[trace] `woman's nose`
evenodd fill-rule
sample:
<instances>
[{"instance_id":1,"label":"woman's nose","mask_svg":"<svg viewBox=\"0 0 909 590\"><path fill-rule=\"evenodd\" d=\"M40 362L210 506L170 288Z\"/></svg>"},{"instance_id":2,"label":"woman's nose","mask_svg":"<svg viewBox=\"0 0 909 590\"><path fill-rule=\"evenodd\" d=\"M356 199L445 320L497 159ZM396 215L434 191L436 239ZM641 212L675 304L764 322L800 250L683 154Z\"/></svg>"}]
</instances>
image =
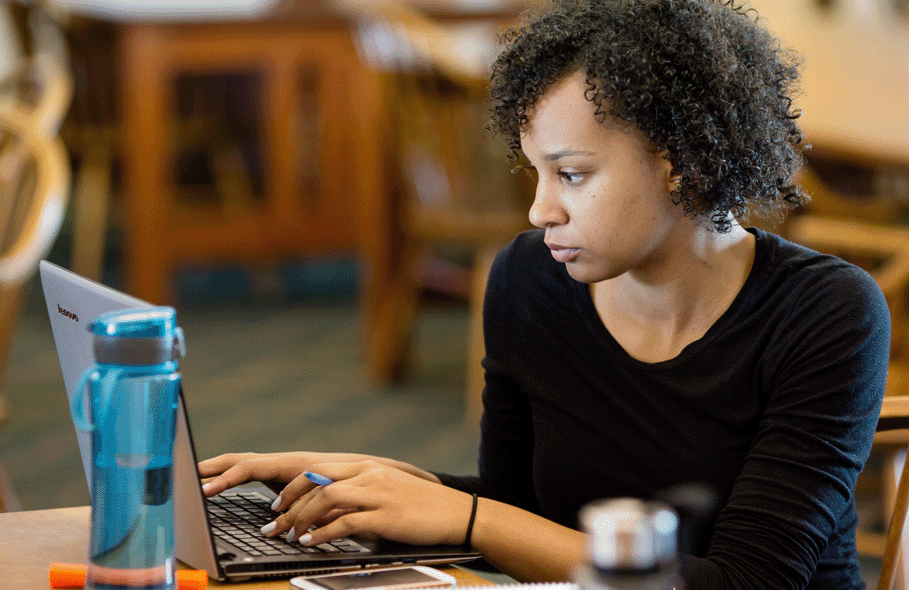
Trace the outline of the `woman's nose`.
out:
<instances>
[{"instance_id":1,"label":"woman's nose","mask_svg":"<svg viewBox=\"0 0 909 590\"><path fill-rule=\"evenodd\" d=\"M550 183L540 180L537 184L533 203L530 208L528 216L531 223L536 227L543 228L562 224L567 222L567 217L558 199L558 192Z\"/></svg>"}]
</instances>

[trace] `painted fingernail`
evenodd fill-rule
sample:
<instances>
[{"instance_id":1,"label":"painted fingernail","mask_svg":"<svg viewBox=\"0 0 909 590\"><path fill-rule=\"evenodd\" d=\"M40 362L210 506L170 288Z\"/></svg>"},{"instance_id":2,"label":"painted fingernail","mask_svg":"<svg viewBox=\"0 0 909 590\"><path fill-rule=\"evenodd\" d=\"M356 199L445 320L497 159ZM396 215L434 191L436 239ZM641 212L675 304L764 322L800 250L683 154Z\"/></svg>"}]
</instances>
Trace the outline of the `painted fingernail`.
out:
<instances>
[{"instance_id":1,"label":"painted fingernail","mask_svg":"<svg viewBox=\"0 0 909 590\"><path fill-rule=\"evenodd\" d=\"M287 533L286 540L291 543L294 539L295 533L295 527L294 529L293 525Z\"/></svg>"},{"instance_id":2,"label":"painted fingernail","mask_svg":"<svg viewBox=\"0 0 909 590\"><path fill-rule=\"evenodd\" d=\"M262 527L260 530L262 534L266 535L272 532L276 529L277 525L276 521L274 521Z\"/></svg>"},{"instance_id":3,"label":"painted fingernail","mask_svg":"<svg viewBox=\"0 0 909 590\"><path fill-rule=\"evenodd\" d=\"M210 483L203 484L202 487L203 492L207 491L210 487L212 483L213 482L208 482Z\"/></svg>"},{"instance_id":4,"label":"painted fingernail","mask_svg":"<svg viewBox=\"0 0 909 590\"><path fill-rule=\"evenodd\" d=\"M300 545L304 545L308 543L312 540L312 535L308 533L303 535L302 535L299 540Z\"/></svg>"},{"instance_id":5,"label":"painted fingernail","mask_svg":"<svg viewBox=\"0 0 909 590\"><path fill-rule=\"evenodd\" d=\"M281 496L279 495L274 501L271 506L272 511L277 511L281 504L282 500Z\"/></svg>"}]
</instances>

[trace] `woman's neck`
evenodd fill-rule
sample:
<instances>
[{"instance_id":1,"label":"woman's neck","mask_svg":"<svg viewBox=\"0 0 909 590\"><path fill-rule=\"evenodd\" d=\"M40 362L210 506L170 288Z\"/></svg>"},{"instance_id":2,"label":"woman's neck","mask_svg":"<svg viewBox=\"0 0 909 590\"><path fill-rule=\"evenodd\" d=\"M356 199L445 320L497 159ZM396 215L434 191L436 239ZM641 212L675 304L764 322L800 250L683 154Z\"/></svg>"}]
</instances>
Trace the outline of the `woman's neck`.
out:
<instances>
[{"instance_id":1,"label":"woman's neck","mask_svg":"<svg viewBox=\"0 0 909 590\"><path fill-rule=\"evenodd\" d=\"M744 284L752 267L755 253L755 236L736 224L728 233L720 233L698 226L673 237L664 253L640 268L631 270L616 278L590 285L590 293L601 320L613 336L633 358L647 362L658 362L674 358L689 344L701 338L729 307Z\"/></svg>"}]
</instances>

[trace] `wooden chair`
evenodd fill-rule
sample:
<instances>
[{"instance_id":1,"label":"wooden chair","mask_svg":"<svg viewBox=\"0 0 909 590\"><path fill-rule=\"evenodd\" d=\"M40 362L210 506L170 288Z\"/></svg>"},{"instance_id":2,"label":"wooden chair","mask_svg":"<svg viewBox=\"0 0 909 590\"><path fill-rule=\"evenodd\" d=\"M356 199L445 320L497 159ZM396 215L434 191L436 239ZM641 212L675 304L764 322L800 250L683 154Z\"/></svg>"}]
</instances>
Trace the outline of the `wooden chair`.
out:
<instances>
[{"instance_id":1,"label":"wooden chair","mask_svg":"<svg viewBox=\"0 0 909 590\"><path fill-rule=\"evenodd\" d=\"M25 16L28 26L23 35L29 37L29 51L18 34L4 41L5 48L9 50L11 61L3 64L3 74L0 78L0 105L13 105L28 111L30 116L35 120L38 131L50 137L56 136L68 111L73 93L73 82L68 63L69 57L66 43L60 25L38 4L30 8ZM18 22L7 6L5 11L0 11L0 18ZM12 32L18 29L15 22L10 22L3 28ZM26 6L19 6L20 10L26 10Z\"/></svg>"},{"instance_id":2,"label":"wooden chair","mask_svg":"<svg viewBox=\"0 0 909 590\"><path fill-rule=\"evenodd\" d=\"M70 103L73 85L67 64L66 46L57 23L39 6L18 5L16 11L6 4L0 12L4 34L3 45L11 61L3 64L3 76L0 80L0 376L2 376L12 340L26 283L37 266L38 260L46 255L62 224L68 188L68 167L61 145L55 140ZM19 503L8 477L0 463L0 511L19 509ZM0 390L0 425L9 417L4 397ZM24 14L24 23L15 17Z\"/></svg>"},{"instance_id":3,"label":"wooden chair","mask_svg":"<svg viewBox=\"0 0 909 590\"><path fill-rule=\"evenodd\" d=\"M900 223L900 219L905 219L906 207L899 199L889 198L884 194L848 195L832 186L809 164L805 164L799 170L796 179L805 192L811 196L811 200L806 207L807 213L833 218L861 220L887 225Z\"/></svg>"},{"instance_id":4,"label":"wooden chair","mask_svg":"<svg viewBox=\"0 0 909 590\"><path fill-rule=\"evenodd\" d=\"M375 229L392 235L395 245L382 267L369 269L366 301L368 361L373 375L387 384L403 377L409 368L413 327L424 281L420 265L440 245L452 245L472 252L473 266L468 295L471 316L468 341L466 421L474 424L480 413L483 378L482 302L487 278L496 251L527 226L528 191L521 176L512 174L504 144L491 141L483 132L488 113L485 103L489 75L485 68L461 57L447 31L438 23L396 2L347 2L356 20L356 36L361 56L378 78L385 115L385 151L392 178L394 210L386 226Z\"/></svg>"},{"instance_id":5,"label":"wooden chair","mask_svg":"<svg viewBox=\"0 0 909 590\"><path fill-rule=\"evenodd\" d=\"M47 255L60 229L68 200L69 176L68 161L61 143L41 131L31 111L15 105L0 107L0 376L5 367L27 283L34 273L40 260ZM5 472L0 464L0 511L16 510L19 505ZM8 418L6 405L0 394L0 424Z\"/></svg>"},{"instance_id":6,"label":"wooden chair","mask_svg":"<svg viewBox=\"0 0 909 590\"><path fill-rule=\"evenodd\" d=\"M888 470L897 482L883 553L881 572L877 588L879 590L892 590L899 573L905 578L907 555L907 543L904 537L905 523L909 506L909 461L906 461L906 446L901 453L892 456L887 466ZM877 429L879 435L909 430L909 396L885 396ZM905 587L905 579L899 585L900 589Z\"/></svg>"}]
</instances>

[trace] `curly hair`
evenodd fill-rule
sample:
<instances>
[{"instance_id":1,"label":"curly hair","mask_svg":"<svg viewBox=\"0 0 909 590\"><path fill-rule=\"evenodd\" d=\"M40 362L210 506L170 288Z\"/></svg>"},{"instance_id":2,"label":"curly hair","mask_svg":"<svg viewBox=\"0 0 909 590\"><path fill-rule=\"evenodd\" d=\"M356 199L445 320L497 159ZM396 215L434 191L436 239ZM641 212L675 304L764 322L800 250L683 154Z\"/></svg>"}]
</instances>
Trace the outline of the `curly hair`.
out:
<instances>
[{"instance_id":1,"label":"curly hair","mask_svg":"<svg viewBox=\"0 0 909 590\"><path fill-rule=\"evenodd\" d=\"M692 218L706 217L716 231L727 232L733 225L728 213L739 219L753 212L775 220L808 198L788 179L802 163L802 136L796 120L800 115L792 106L799 79L800 56L784 48L757 20L756 12L735 5L735 0L554 0L548 6L525 15L526 23L504 35L506 47L493 65L490 129L505 138L515 159L521 156L520 137L538 98L556 81L577 71L584 72L589 88L586 95L596 106L596 118L603 123L609 115L637 126L672 164L681 179L671 198Z\"/></svg>"}]
</instances>

